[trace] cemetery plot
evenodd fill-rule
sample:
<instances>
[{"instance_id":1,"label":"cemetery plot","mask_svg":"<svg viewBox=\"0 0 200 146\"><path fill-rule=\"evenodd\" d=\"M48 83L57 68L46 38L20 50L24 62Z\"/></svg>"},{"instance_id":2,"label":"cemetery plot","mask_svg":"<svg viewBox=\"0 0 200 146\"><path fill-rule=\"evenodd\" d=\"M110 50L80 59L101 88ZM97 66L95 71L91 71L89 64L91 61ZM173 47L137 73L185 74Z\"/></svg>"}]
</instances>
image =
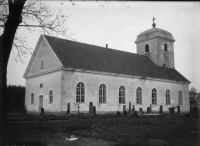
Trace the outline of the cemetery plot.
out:
<instances>
[{"instance_id":1,"label":"cemetery plot","mask_svg":"<svg viewBox=\"0 0 200 146\"><path fill-rule=\"evenodd\" d=\"M139 109L138 114L140 116L126 115L122 114L118 115L116 113L112 115L84 114L76 115L60 116L50 115L42 118L45 118L39 120L39 116L28 115L22 118L26 118L29 116L33 121L29 120L21 122L20 120L15 121L13 120L8 122L8 126L9 144L22 144L22 143L31 145L31 142L38 143L35 145L43 144L47 144L53 141L60 143L67 142L66 138L70 138L73 134L78 144L80 140L89 139L103 140L105 145L106 141L113 143L111 144L120 145L149 145L149 141L154 144L156 138L159 142L163 141L170 145L175 146L181 146L187 144L191 146L195 146L198 145L199 135L199 130L198 126L200 122L199 120L194 120L194 119L181 114L171 114L151 115L147 115L143 114L143 109ZM91 112L95 113L95 108L91 107ZM131 113L134 113L134 108L132 108ZM35 123L33 118L37 119ZM17 114L17 118L21 117Z\"/></svg>"}]
</instances>

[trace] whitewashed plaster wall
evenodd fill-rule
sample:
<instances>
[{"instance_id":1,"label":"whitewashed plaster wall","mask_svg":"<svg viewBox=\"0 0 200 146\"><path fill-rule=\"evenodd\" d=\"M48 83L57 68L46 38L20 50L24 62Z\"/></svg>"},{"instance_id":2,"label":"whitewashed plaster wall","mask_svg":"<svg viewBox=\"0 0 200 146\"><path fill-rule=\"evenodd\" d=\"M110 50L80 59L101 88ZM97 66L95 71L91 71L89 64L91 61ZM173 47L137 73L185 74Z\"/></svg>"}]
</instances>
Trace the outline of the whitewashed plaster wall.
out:
<instances>
[{"instance_id":1,"label":"whitewashed plaster wall","mask_svg":"<svg viewBox=\"0 0 200 146\"><path fill-rule=\"evenodd\" d=\"M188 84L183 84L168 82L157 81L123 77L89 73L84 72L68 71L62 70L62 110L63 112L67 111L67 103L71 103L70 104L71 111L76 112L78 111L78 104L80 107L80 112L89 112L89 102L93 102L93 104L96 108L97 112L114 111L123 111L123 105L126 105L127 109L129 106L129 102L131 102L131 106L134 105L137 111L141 107L145 112L152 102L151 93L152 95L152 89L156 87L157 93L157 104L152 107L154 111L158 111L162 104L164 111L168 111L169 105L166 105L166 99L165 95L168 88L170 90L171 106L178 106L178 90L182 91L183 95L183 105L181 105L181 112L189 111L189 96L188 98L189 89ZM83 82L85 86L85 102L80 104L76 103L76 87L79 82ZM101 84L105 84L107 88L107 98L106 104L100 104L98 98L99 87ZM126 89L126 95L125 104L119 104L119 87L123 85ZM142 105L136 104L136 90L138 87L142 87Z\"/></svg>"},{"instance_id":2,"label":"whitewashed plaster wall","mask_svg":"<svg viewBox=\"0 0 200 146\"><path fill-rule=\"evenodd\" d=\"M62 84L61 75L61 71L56 71L58 72L54 72L27 79L26 82L26 92L25 103L28 112L39 112L40 114L39 107L39 96L42 95L43 95L43 104L44 110L46 113L50 112L55 112L53 113L60 112L61 110L61 82ZM52 90L53 92L53 103L49 103L49 91ZM31 104L31 93L34 93L34 104ZM43 88L40 88L40 84L43 84Z\"/></svg>"}]
</instances>

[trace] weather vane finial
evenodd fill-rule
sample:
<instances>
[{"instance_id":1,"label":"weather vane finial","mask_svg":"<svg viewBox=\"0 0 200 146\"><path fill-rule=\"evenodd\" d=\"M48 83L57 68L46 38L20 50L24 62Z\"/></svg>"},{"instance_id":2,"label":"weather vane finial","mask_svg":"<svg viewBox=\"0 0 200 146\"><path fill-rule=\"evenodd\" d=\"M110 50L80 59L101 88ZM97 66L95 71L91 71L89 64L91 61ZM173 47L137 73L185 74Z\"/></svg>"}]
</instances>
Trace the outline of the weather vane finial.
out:
<instances>
[{"instance_id":1,"label":"weather vane finial","mask_svg":"<svg viewBox=\"0 0 200 146\"><path fill-rule=\"evenodd\" d=\"M153 20L153 24L152 25L154 29L156 25L154 21L155 21L156 18L153 17L152 22Z\"/></svg>"}]
</instances>

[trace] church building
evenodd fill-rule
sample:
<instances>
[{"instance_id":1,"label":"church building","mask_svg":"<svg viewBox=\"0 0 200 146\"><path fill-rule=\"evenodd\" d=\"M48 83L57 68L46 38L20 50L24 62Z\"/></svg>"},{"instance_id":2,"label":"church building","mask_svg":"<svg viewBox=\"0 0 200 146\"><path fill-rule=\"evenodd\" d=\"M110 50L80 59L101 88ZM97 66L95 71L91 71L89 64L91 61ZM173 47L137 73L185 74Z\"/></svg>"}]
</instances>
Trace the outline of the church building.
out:
<instances>
[{"instance_id":1,"label":"church building","mask_svg":"<svg viewBox=\"0 0 200 146\"><path fill-rule=\"evenodd\" d=\"M164 112L169 112L169 107L176 106L180 106L180 111L185 112L189 111L189 86L190 82L175 69L174 50L174 44L175 40L170 32L156 27L154 22L153 24L153 28L140 33L137 37L135 42L137 46L137 54L116 50L107 47L101 47L69 40L54 37L45 35L41 35L32 56L24 75L26 82L26 90L25 105L29 113L40 113L41 108L44 108L44 113L67 113L67 111L71 113L76 113L79 111L83 113L89 113L89 104L92 102L95 107L97 113L115 112L118 111L122 112L125 104L127 108L134 106L137 111L141 107L145 112L151 104L152 111L158 112L161 105Z\"/></svg>"}]
</instances>

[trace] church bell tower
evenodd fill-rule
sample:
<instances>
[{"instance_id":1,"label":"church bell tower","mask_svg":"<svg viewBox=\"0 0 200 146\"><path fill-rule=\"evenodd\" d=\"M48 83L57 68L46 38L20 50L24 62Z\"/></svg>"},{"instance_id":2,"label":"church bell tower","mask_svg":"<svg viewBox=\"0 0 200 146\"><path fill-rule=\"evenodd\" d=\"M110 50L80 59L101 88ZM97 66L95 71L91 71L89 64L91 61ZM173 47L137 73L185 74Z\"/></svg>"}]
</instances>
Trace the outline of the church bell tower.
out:
<instances>
[{"instance_id":1,"label":"church bell tower","mask_svg":"<svg viewBox=\"0 0 200 146\"><path fill-rule=\"evenodd\" d=\"M156 25L154 21L155 21L155 18L153 16L153 25L152 23L153 28L145 31L139 34L135 42L137 45L137 54L144 55L146 55L159 66L163 66L167 68L175 68L174 61L174 44L173 44L175 41L171 33L169 32L155 27Z\"/></svg>"}]
</instances>

